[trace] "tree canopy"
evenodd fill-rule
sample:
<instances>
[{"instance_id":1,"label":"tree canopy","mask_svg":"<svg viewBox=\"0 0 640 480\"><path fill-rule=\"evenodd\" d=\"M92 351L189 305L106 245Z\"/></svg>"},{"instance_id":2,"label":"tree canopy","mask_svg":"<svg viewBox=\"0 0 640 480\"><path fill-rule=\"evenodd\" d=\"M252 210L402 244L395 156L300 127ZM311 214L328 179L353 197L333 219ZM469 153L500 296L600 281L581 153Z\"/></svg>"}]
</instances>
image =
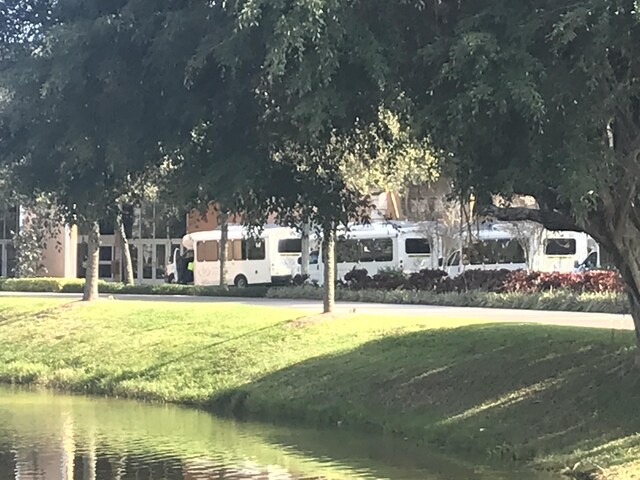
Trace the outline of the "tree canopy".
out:
<instances>
[{"instance_id":1,"label":"tree canopy","mask_svg":"<svg viewBox=\"0 0 640 480\"><path fill-rule=\"evenodd\" d=\"M636 2L629 0L438 1L336 0L248 0L172 2L168 0L60 1L7 2L0 15L4 28L2 38L0 136L3 165L11 165L23 192L49 192L67 209L87 218L103 213L142 176L160 164L165 168L167 195L186 203L217 201L257 222L271 211L290 221L311 219L326 227L366 213L366 185L392 186L439 170L451 177L460 195L475 195L478 212L506 220L533 219L551 229L579 229L587 231L612 254L628 286L640 332L640 216L638 209L640 157L640 17ZM521 194L535 197L538 208L513 208L491 204L496 195L507 200Z\"/></svg>"}]
</instances>

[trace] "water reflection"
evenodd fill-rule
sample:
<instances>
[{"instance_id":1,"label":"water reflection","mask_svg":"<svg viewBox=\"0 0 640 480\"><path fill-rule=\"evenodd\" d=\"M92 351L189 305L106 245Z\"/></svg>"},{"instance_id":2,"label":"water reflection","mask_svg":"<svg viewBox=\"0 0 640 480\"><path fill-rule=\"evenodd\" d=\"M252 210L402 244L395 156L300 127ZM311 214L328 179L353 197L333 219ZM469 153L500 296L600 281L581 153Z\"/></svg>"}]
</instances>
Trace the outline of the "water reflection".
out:
<instances>
[{"instance_id":1,"label":"water reflection","mask_svg":"<svg viewBox=\"0 0 640 480\"><path fill-rule=\"evenodd\" d=\"M0 388L0 480L169 480L224 479L280 480L374 478L448 480L476 479L542 479L532 473L501 472L465 465L425 452L423 448L389 439L367 437L332 431L309 431L240 423L218 419L204 412L172 406L159 406L130 402L59 395L49 392L32 392Z\"/></svg>"}]
</instances>

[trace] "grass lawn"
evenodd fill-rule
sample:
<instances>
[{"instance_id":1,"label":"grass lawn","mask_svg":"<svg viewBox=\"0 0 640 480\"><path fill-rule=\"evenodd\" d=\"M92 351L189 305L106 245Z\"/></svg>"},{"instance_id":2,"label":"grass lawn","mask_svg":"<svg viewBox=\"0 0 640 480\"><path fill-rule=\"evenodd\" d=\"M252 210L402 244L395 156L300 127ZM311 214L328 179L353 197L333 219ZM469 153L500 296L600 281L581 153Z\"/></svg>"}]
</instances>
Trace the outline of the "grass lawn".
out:
<instances>
[{"instance_id":1,"label":"grass lawn","mask_svg":"<svg viewBox=\"0 0 640 480\"><path fill-rule=\"evenodd\" d=\"M348 316L326 321L295 321L299 312L229 303L208 304L108 301L87 305L54 299L3 298L0 307L0 381L43 385L76 391L187 403L268 420L298 420L395 433L426 441L451 453L530 461L538 467L556 469L576 465L579 470L605 471L612 478L634 478L640 456L640 373L632 369L634 340L631 332L476 322L470 319Z\"/></svg>"}]
</instances>

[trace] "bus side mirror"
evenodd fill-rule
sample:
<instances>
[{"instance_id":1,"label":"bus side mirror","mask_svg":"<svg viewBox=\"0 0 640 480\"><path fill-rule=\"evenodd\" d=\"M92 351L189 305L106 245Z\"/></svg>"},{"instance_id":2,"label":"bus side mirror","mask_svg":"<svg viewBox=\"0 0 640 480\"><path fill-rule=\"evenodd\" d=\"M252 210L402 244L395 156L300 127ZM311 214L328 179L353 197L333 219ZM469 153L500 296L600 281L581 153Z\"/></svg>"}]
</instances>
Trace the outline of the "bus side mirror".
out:
<instances>
[{"instance_id":1,"label":"bus side mirror","mask_svg":"<svg viewBox=\"0 0 640 480\"><path fill-rule=\"evenodd\" d=\"M580 263L576 260L574 263L574 268L578 268L580 265Z\"/></svg>"},{"instance_id":2,"label":"bus side mirror","mask_svg":"<svg viewBox=\"0 0 640 480\"><path fill-rule=\"evenodd\" d=\"M302 263L302 257L298 257L297 262L298 265L301 265Z\"/></svg>"},{"instance_id":3,"label":"bus side mirror","mask_svg":"<svg viewBox=\"0 0 640 480\"><path fill-rule=\"evenodd\" d=\"M441 256L438 260L438 265L439 267L443 267L444 263L444 260Z\"/></svg>"}]
</instances>

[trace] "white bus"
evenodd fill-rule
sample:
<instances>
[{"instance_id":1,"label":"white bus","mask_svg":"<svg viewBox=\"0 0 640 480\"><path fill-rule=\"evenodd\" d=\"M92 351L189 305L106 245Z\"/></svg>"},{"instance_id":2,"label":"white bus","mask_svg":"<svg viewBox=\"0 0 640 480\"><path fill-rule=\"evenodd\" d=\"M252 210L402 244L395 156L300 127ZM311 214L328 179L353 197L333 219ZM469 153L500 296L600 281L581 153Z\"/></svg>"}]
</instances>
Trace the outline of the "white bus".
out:
<instances>
[{"instance_id":1,"label":"white bus","mask_svg":"<svg viewBox=\"0 0 640 480\"><path fill-rule=\"evenodd\" d=\"M546 272L572 272L580 269L582 264L588 264L589 268L597 268L599 264L599 246L588 234L578 232L538 230L540 235L535 235L531 238L518 238L509 224L496 223L485 225L472 233L473 241L467 241L468 234L464 236L463 263L460 262L460 249L450 255L445 268L449 276L455 276L468 269L492 270L503 269L511 270L528 269Z\"/></svg>"},{"instance_id":2,"label":"white bus","mask_svg":"<svg viewBox=\"0 0 640 480\"><path fill-rule=\"evenodd\" d=\"M246 228L238 225L230 225L228 231L227 254L227 281L238 287L266 284L285 283L299 272L300 236L294 229L269 225L264 227L259 237L254 238ZM177 280L184 283L186 265L193 261L193 285L220 285L220 264L219 260L221 231L217 230L195 232L184 236L182 242L182 254L175 252L171 267Z\"/></svg>"},{"instance_id":3,"label":"white bus","mask_svg":"<svg viewBox=\"0 0 640 480\"><path fill-rule=\"evenodd\" d=\"M454 277L466 270L496 270L503 269L512 270L527 269L527 253L521 241L514 237L513 233L499 225L489 225L472 232L474 238L470 243L465 239L466 244L462 249L462 263L460 259L461 253L460 248L450 255L445 266L445 270L449 276ZM537 245L532 245L528 254L532 255Z\"/></svg>"},{"instance_id":4,"label":"white bus","mask_svg":"<svg viewBox=\"0 0 640 480\"><path fill-rule=\"evenodd\" d=\"M369 275L374 275L380 270L390 268L411 272L417 271L427 268L438 268L438 253L434 236L430 235L426 224L417 224L401 222L378 222L365 225L352 225L347 229L340 229L337 234L336 251L336 272L337 278L342 280L347 273L354 269L366 269ZM309 272L311 282L323 284L324 274L321 245L311 255ZM319 238L315 243L320 244Z\"/></svg>"},{"instance_id":5,"label":"white bus","mask_svg":"<svg viewBox=\"0 0 640 480\"><path fill-rule=\"evenodd\" d=\"M591 268L595 268L599 267L599 253L600 249L595 240L585 233L569 231L544 231L539 248L535 255L534 268L536 270L547 272L559 271L560 272L569 272L573 271L585 262L590 263Z\"/></svg>"}]
</instances>

